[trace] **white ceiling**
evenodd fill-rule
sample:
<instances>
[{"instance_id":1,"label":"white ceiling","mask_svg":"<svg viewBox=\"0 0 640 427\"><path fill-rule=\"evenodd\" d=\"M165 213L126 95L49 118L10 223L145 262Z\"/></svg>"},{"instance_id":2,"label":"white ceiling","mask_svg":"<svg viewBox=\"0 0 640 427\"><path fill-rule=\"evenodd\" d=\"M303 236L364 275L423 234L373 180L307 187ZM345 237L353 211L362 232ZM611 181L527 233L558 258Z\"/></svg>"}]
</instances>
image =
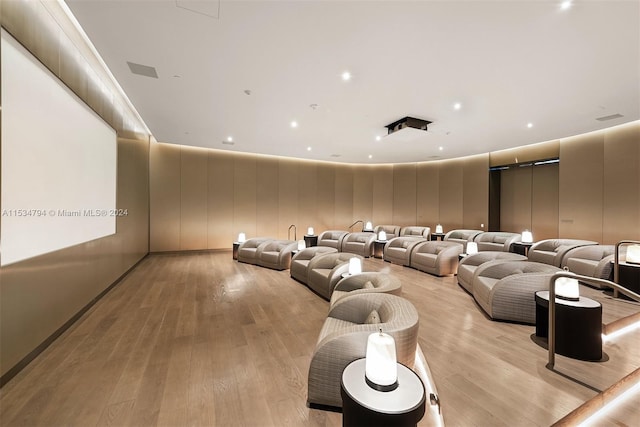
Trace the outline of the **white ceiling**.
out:
<instances>
[{"instance_id":1,"label":"white ceiling","mask_svg":"<svg viewBox=\"0 0 640 427\"><path fill-rule=\"evenodd\" d=\"M158 141L219 149L323 160L359 163L411 162L464 156L570 136L640 119L640 1L575 1L569 10L561 10L559 1L293 1L93 0L67 0L67 3ZM415 138L374 138L387 134L384 126L407 115L432 121L427 132ZM158 79L131 74L127 61L156 68ZM621 113L624 117L602 122L595 118ZM343 82L341 74L348 69L354 77ZM236 145L221 144L230 135ZM295 130L289 126L293 119L300 124ZM463 105L457 112L453 106L457 101Z\"/></svg>"}]
</instances>

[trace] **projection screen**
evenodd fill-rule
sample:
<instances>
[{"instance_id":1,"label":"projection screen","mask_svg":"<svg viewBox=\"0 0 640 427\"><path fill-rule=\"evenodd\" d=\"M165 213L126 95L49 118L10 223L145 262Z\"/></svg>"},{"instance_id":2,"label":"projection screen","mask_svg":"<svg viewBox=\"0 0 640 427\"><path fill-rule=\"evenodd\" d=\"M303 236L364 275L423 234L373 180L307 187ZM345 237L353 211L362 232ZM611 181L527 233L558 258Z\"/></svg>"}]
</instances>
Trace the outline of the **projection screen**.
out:
<instances>
[{"instance_id":1,"label":"projection screen","mask_svg":"<svg viewBox=\"0 0 640 427\"><path fill-rule=\"evenodd\" d=\"M110 235L116 233L116 216L127 213L116 211L117 143L115 131L3 29L1 35L1 91L2 97L1 170L0 265L4 266L33 257Z\"/></svg>"}]
</instances>

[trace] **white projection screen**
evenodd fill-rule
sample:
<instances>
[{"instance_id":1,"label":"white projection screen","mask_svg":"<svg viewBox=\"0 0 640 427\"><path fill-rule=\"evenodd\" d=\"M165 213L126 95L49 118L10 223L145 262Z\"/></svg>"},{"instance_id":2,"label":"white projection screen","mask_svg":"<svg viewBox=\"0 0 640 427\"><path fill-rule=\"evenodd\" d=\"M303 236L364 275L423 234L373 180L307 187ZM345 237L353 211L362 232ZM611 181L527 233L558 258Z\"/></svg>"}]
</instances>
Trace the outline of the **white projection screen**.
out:
<instances>
[{"instance_id":1,"label":"white projection screen","mask_svg":"<svg viewBox=\"0 0 640 427\"><path fill-rule=\"evenodd\" d=\"M2 29L1 40L1 86L2 94L0 260L2 266L113 234L116 230L117 143L115 131L14 39Z\"/></svg>"}]
</instances>

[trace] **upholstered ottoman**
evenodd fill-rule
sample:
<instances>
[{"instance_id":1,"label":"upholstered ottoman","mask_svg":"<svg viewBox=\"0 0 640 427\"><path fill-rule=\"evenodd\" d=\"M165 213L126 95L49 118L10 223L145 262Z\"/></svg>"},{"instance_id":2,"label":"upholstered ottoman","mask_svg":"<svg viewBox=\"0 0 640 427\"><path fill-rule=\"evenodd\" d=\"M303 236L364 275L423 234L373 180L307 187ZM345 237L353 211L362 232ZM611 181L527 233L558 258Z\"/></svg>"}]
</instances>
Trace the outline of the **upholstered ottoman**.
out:
<instances>
[{"instance_id":1,"label":"upholstered ottoman","mask_svg":"<svg viewBox=\"0 0 640 427\"><path fill-rule=\"evenodd\" d=\"M411 254L410 266L422 271L439 276L456 274L458 265L458 257L463 251L463 245L457 242L439 241L426 241L420 243L415 246Z\"/></svg>"},{"instance_id":2,"label":"upholstered ottoman","mask_svg":"<svg viewBox=\"0 0 640 427\"><path fill-rule=\"evenodd\" d=\"M493 319L535 324L535 292L548 289L548 281L550 276L562 269L547 264L525 261L492 261L478 267L473 280L473 295L476 301L489 316Z\"/></svg>"},{"instance_id":3,"label":"upholstered ottoman","mask_svg":"<svg viewBox=\"0 0 640 427\"><path fill-rule=\"evenodd\" d=\"M290 273L291 277L305 284L305 286L308 282L308 266L311 259L319 255L329 253L338 253L337 249L331 247L321 246L317 246L306 248L300 251L292 257L290 268Z\"/></svg>"},{"instance_id":4,"label":"upholstered ottoman","mask_svg":"<svg viewBox=\"0 0 640 427\"><path fill-rule=\"evenodd\" d=\"M474 274L478 266L491 261L519 261L526 261L528 257L521 255L509 252L493 251L486 251L470 255L462 259L459 263L457 273L457 279L459 284L466 290L472 294L472 290Z\"/></svg>"}]
</instances>

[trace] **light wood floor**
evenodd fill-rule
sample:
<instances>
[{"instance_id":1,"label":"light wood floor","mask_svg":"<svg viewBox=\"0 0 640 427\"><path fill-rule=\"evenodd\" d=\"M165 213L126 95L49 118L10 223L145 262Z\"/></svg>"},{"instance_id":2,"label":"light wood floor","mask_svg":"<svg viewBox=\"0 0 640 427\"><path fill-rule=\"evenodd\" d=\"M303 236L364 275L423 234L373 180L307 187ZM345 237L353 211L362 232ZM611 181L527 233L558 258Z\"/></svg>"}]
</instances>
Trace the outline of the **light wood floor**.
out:
<instances>
[{"instance_id":1,"label":"light wood floor","mask_svg":"<svg viewBox=\"0 0 640 427\"><path fill-rule=\"evenodd\" d=\"M329 304L289 276L288 271L279 272L232 261L230 253L151 255L25 369L0 390L0 421L3 426L186 426L341 426L341 414L306 408L306 378L309 361ZM490 321L453 277L440 278L371 258L365 262L365 271L388 270L402 279L404 296L415 304L420 314L420 343L436 382L447 426L549 425L597 393L591 388L604 389L640 365L640 330L604 345L609 361L597 363L580 362L557 356L556 367L563 375L546 370L547 351L532 340L533 326ZM612 299L597 290L582 289L603 303L605 322L640 309L639 305ZM640 418L639 406L628 404L603 423L635 426ZM589 384L588 388L567 377Z\"/></svg>"}]
</instances>

